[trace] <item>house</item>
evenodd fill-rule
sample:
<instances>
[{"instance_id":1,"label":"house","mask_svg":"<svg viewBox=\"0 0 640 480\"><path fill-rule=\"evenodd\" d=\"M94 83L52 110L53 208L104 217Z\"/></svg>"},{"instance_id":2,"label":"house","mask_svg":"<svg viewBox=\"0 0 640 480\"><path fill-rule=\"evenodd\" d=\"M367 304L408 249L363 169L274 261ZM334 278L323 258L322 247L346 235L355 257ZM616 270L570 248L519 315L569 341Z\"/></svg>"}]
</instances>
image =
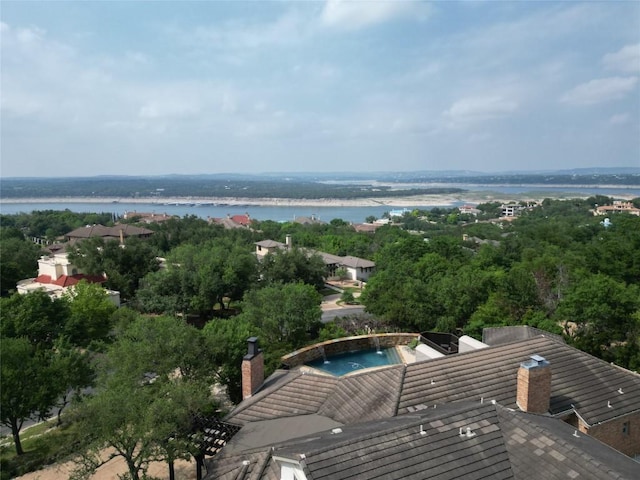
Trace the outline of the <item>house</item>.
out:
<instances>
[{"instance_id":1,"label":"house","mask_svg":"<svg viewBox=\"0 0 640 480\"><path fill-rule=\"evenodd\" d=\"M321 220L313 214L309 217L303 216L296 216L293 221L294 223L298 223L304 225L323 225L327 223Z\"/></svg>"},{"instance_id":2,"label":"house","mask_svg":"<svg viewBox=\"0 0 640 480\"><path fill-rule=\"evenodd\" d=\"M411 213L411 210L406 208L401 208L403 209L394 209L389 212L389 217L393 218L394 217L401 217L408 213Z\"/></svg>"},{"instance_id":3,"label":"house","mask_svg":"<svg viewBox=\"0 0 640 480\"><path fill-rule=\"evenodd\" d=\"M529 330L512 330L506 335L495 335L498 344L469 343L461 352L420 361L362 370L338 378L305 366L297 367L288 355L289 369L279 370L263 382L262 354L255 340L243 362L243 391L245 398L224 420L241 428L217 456L208 461L208 478L226 479L411 478L507 478L512 479L541 478L640 478L640 465L629 457L640 454L640 376L569 346L558 337ZM313 346L294 353L304 355L319 348ZM509 334L524 340L509 341Z\"/></svg>"},{"instance_id":4,"label":"house","mask_svg":"<svg viewBox=\"0 0 640 480\"><path fill-rule=\"evenodd\" d=\"M310 249L304 249L305 253L310 256L316 254L320 255L324 261L327 272L327 277L332 277L336 275L338 269L343 268L347 273L348 279L356 281L367 281L370 276L375 270L375 263L371 261L352 256L338 256ZM292 235L286 235L286 243L270 240L265 240L255 243L256 247L256 255L259 260L268 254L272 254L280 250L285 250L293 248Z\"/></svg>"},{"instance_id":5,"label":"house","mask_svg":"<svg viewBox=\"0 0 640 480\"><path fill-rule=\"evenodd\" d=\"M347 271L347 275L350 280L366 282L375 270L375 263L371 261L352 256L346 256L342 258L339 268L343 268Z\"/></svg>"},{"instance_id":6,"label":"house","mask_svg":"<svg viewBox=\"0 0 640 480\"><path fill-rule=\"evenodd\" d=\"M640 216L640 209L634 207L633 203L629 201L625 202L623 201L614 201L612 205L601 206L597 206L594 211L594 215L607 215L611 213L626 213L637 216Z\"/></svg>"},{"instance_id":7,"label":"house","mask_svg":"<svg viewBox=\"0 0 640 480\"><path fill-rule=\"evenodd\" d=\"M482 213L482 211L478 209L473 205L466 204L459 207L458 208L461 214L467 214L471 215L476 216L481 213Z\"/></svg>"},{"instance_id":8,"label":"house","mask_svg":"<svg viewBox=\"0 0 640 480\"><path fill-rule=\"evenodd\" d=\"M569 425L541 416L523 413L489 402L474 401L451 404L410 414L399 415L382 421L371 421L341 426L317 424L318 431L271 445L245 448L240 441L245 426L238 432L220 454L208 462L206 480L228 480L270 479L295 480L397 479L436 480L481 478L500 479L560 478L606 479L637 478L640 465L586 435L579 434ZM269 425L262 425L265 431L291 432L297 425L291 418L284 417ZM308 418L309 424L318 419Z\"/></svg>"},{"instance_id":9,"label":"house","mask_svg":"<svg viewBox=\"0 0 640 480\"><path fill-rule=\"evenodd\" d=\"M43 256L38 261L38 277L18 281L17 290L19 294L26 294L38 290L44 291L54 298L60 298L76 285L82 280L92 283L96 283L103 284L106 280L105 276L87 275L80 272L76 266L71 263L66 252L61 251ZM117 306L120 306L120 296L119 292L111 290L106 290L110 300Z\"/></svg>"},{"instance_id":10,"label":"house","mask_svg":"<svg viewBox=\"0 0 640 480\"><path fill-rule=\"evenodd\" d=\"M388 223L388 219L384 219L386 223L378 223L377 221L373 223L357 223L352 225L355 231L361 233L375 233L377 229Z\"/></svg>"},{"instance_id":11,"label":"house","mask_svg":"<svg viewBox=\"0 0 640 480\"><path fill-rule=\"evenodd\" d=\"M509 218L518 216L523 209L524 211L524 206L517 204L502 204L501 207L501 217Z\"/></svg>"},{"instance_id":12,"label":"house","mask_svg":"<svg viewBox=\"0 0 640 480\"><path fill-rule=\"evenodd\" d=\"M210 219L210 222L222 225L225 229L244 228L250 228L251 224L253 221L248 213L242 215L228 215L224 218L214 218Z\"/></svg>"},{"instance_id":13,"label":"house","mask_svg":"<svg viewBox=\"0 0 640 480\"><path fill-rule=\"evenodd\" d=\"M52 297L58 298L65 294L82 280L94 283L103 283L107 280L105 276L87 275L82 272L68 259L67 248L77 242L85 239L98 237L110 240L118 240L123 246L125 238L132 237L147 238L153 234L152 230L126 224L107 227L98 224L75 229L64 236L67 243L58 243L47 246L45 250L47 254L38 259L38 277L18 281L17 292L23 294L38 290L42 290L46 292ZM120 292L106 289L109 298L116 306L120 306Z\"/></svg>"},{"instance_id":14,"label":"house","mask_svg":"<svg viewBox=\"0 0 640 480\"><path fill-rule=\"evenodd\" d=\"M117 240L124 245L124 240L130 237L145 238L149 238L154 232L148 229L128 224L119 224L112 227L108 227L98 224L78 228L66 234L65 235L65 241L72 243L85 239L98 237L107 240Z\"/></svg>"},{"instance_id":15,"label":"house","mask_svg":"<svg viewBox=\"0 0 640 480\"><path fill-rule=\"evenodd\" d=\"M166 221L172 218L179 218L174 215L169 215L165 213L158 214L154 212L139 212L135 211L125 211L122 218L127 220L134 219L139 223L151 224L154 223L161 223Z\"/></svg>"}]
</instances>

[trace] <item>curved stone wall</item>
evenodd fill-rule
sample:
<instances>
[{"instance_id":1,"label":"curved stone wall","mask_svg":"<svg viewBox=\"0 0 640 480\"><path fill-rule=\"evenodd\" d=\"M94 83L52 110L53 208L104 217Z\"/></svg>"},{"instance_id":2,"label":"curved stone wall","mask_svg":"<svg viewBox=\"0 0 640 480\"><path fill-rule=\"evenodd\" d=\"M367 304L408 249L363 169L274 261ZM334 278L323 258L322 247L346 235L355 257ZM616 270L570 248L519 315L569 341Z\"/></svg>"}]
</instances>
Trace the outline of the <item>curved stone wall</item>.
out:
<instances>
[{"instance_id":1,"label":"curved stone wall","mask_svg":"<svg viewBox=\"0 0 640 480\"><path fill-rule=\"evenodd\" d=\"M390 333L386 334L374 334L348 337L331 340L315 344L295 351L282 357L281 361L284 366L290 368L294 368L324 356L330 357L337 354L347 352L373 349L378 347L383 348L394 347L400 345L406 345L420 336L420 333Z\"/></svg>"}]
</instances>

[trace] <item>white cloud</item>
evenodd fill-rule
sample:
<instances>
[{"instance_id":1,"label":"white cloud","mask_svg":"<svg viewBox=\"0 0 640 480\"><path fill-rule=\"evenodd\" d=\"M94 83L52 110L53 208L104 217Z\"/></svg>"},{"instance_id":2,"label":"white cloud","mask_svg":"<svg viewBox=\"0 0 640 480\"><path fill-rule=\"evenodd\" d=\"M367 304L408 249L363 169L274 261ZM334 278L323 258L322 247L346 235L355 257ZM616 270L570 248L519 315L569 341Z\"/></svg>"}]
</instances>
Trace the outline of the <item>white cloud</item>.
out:
<instances>
[{"instance_id":1,"label":"white cloud","mask_svg":"<svg viewBox=\"0 0 640 480\"><path fill-rule=\"evenodd\" d=\"M447 110L444 113L455 125L487 120L504 117L513 113L517 110L519 106L517 102L500 96L478 96L464 98L457 101Z\"/></svg>"},{"instance_id":2,"label":"white cloud","mask_svg":"<svg viewBox=\"0 0 640 480\"><path fill-rule=\"evenodd\" d=\"M397 18L414 16L419 13L423 18L428 12L428 4L416 1L400 0L393 1L389 0L368 1L358 0L328 0L325 4L321 16L322 25L348 30L354 30L382 23Z\"/></svg>"},{"instance_id":3,"label":"white cloud","mask_svg":"<svg viewBox=\"0 0 640 480\"><path fill-rule=\"evenodd\" d=\"M608 123L611 125L621 125L629 123L631 119L631 117L629 113L622 113L618 114L615 114L610 117Z\"/></svg>"},{"instance_id":4,"label":"white cloud","mask_svg":"<svg viewBox=\"0 0 640 480\"><path fill-rule=\"evenodd\" d=\"M623 46L618 52L606 54L603 58L602 61L606 69L611 70L619 71L627 73L633 73L640 72L640 43Z\"/></svg>"},{"instance_id":5,"label":"white cloud","mask_svg":"<svg viewBox=\"0 0 640 480\"><path fill-rule=\"evenodd\" d=\"M197 114L199 109L196 105L176 100L159 100L148 102L141 107L139 111L139 117L145 119L172 118L181 118Z\"/></svg>"},{"instance_id":6,"label":"white cloud","mask_svg":"<svg viewBox=\"0 0 640 480\"><path fill-rule=\"evenodd\" d=\"M229 21L219 24L198 26L194 29L171 32L182 41L197 47L222 51L246 51L271 46L281 46L292 45L302 40L310 33L309 22L295 11L288 11L273 21L266 23L253 23L245 21Z\"/></svg>"},{"instance_id":7,"label":"white cloud","mask_svg":"<svg viewBox=\"0 0 640 480\"><path fill-rule=\"evenodd\" d=\"M595 79L577 86L563 95L560 100L561 102L576 105L592 105L615 100L619 100L635 89L638 79L637 77L609 77L607 78Z\"/></svg>"}]
</instances>

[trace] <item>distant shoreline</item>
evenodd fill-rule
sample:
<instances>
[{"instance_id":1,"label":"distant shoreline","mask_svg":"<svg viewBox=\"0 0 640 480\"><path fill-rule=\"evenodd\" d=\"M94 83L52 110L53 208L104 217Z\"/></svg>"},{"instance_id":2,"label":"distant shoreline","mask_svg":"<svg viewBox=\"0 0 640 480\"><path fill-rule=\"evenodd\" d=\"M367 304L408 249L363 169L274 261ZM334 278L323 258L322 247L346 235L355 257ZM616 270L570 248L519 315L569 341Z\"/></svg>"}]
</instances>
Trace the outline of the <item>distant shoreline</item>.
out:
<instances>
[{"instance_id":1,"label":"distant shoreline","mask_svg":"<svg viewBox=\"0 0 640 480\"><path fill-rule=\"evenodd\" d=\"M259 198L237 197L139 197L135 198L123 197L92 197L0 198L0 204L93 203L97 204L112 203L116 205L120 203L148 205L188 205L192 204L209 205L242 206L278 206L289 207L293 206L310 207L373 207L377 206L400 207L423 206L449 206L462 203L474 204L491 202L530 201L540 201L546 198L556 199L579 198L587 198L594 193L584 194L568 192L533 192L508 194L500 192L486 191L466 191L453 194L413 195L394 197L376 197L351 199L329 198L310 199L296 198L279 198L263 197ZM634 195L622 194L615 197L622 199L633 199Z\"/></svg>"}]
</instances>

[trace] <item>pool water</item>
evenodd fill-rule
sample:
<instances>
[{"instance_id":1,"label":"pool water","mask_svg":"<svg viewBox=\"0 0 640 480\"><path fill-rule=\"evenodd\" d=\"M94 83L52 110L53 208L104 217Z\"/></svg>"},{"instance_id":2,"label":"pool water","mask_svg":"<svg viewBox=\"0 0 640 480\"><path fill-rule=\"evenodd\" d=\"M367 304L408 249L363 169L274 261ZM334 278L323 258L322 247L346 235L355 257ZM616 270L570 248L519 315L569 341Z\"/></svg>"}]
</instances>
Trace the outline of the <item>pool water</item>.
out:
<instances>
[{"instance_id":1,"label":"pool water","mask_svg":"<svg viewBox=\"0 0 640 480\"><path fill-rule=\"evenodd\" d=\"M379 351L375 349L348 352L328 357L326 362L322 357L306 364L311 367L319 369L336 376L342 376L355 371L368 368L390 365L401 363L401 360L395 348L386 348Z\"/></svg>"}]
</instances>

